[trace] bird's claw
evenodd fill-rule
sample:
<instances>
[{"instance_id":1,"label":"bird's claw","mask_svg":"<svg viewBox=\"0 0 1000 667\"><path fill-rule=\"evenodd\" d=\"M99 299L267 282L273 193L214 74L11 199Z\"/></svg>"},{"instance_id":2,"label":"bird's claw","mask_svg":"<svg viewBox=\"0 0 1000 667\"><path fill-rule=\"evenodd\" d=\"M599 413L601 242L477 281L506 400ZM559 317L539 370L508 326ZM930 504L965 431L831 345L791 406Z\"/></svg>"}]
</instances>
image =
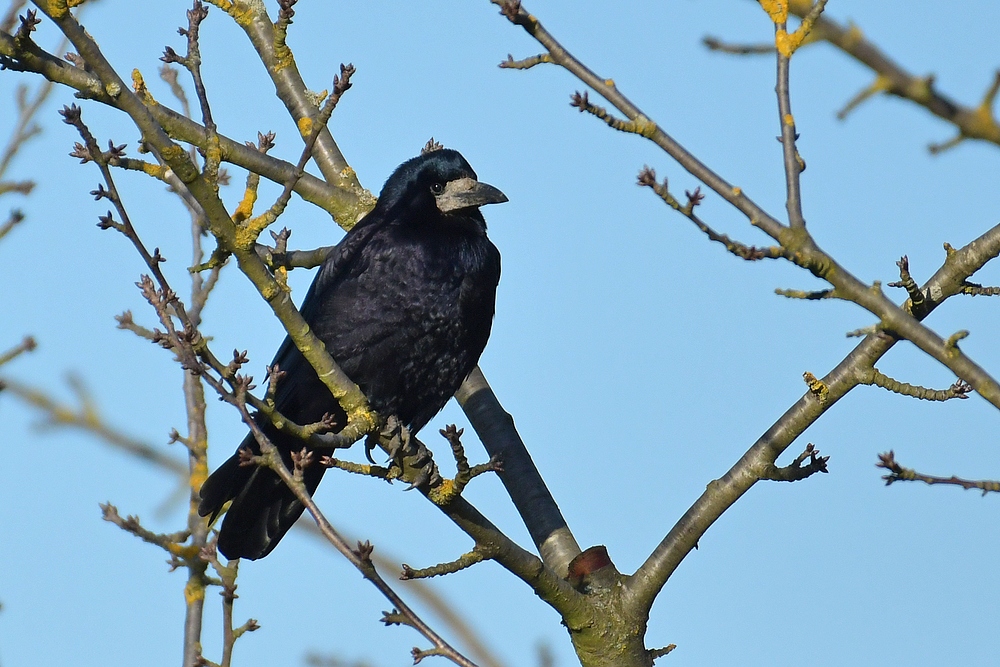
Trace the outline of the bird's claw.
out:
<instances>
[{"instance_id":1,"label":"bird's claw","mask_svg":"<svg viewBox=\"0 0 1000 667\"><path fill-rule=\"evenodd\" d=\"M378 435L378 439L383 443L390 458L395 461L403 454L408 453L410 442L409 432L403 426L395 416L390 416L381 430Z\"/></svg>"},{"instance_id":2,"label":"bird's claw","mask_svg":"<svg viewBox=\"0 0 1000 667\"><path fill-rule=\"evenodd\" d=\"M374 434L370 434L365 441L365 455L367 460L373 465L377 465L376 462L372 456L372 452L377 446L379 438Z\"/></svg>"},{"instance_id":3,"label":"bird's claw","mask_svg":"<svg viewBox=\"0 0 1000 667\"><path fill-rule=\"evenodd\" d=\"M428 448L421 442L417 440L417 446L415 454L413 456L413 464L415 467L424 466L427 462L432 460L432 454Z\"/></svg>"},{"instance_id":4,"label":"bird's claw","mask_svg":"<svg viewBox=\"0 0 1000 667\"><path fill-rule=\"evenodd\" d=\"M408 491L428 485L433 487L440 483L442 480L436 466L432 460L428 460L424 466L419 470L405 491Z\"/></svg>"}]
</instances>

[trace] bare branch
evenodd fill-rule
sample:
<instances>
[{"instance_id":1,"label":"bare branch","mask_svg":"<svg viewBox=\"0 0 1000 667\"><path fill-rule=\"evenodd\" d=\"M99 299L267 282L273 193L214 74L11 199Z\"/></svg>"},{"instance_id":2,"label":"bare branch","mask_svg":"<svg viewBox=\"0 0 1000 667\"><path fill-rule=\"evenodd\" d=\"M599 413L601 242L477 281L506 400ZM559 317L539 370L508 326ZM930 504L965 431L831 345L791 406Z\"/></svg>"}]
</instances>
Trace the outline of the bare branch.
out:
<instances>
[{"instance_id":1,"label":"bare branch","mask_svg":"<svg viewBox=\"0 0 1000 667\"><path fill-rule=\"evenodd\" d=\"M817 473L828 473L827 464L830 456L819 456L819 450L810 442L801 454L795 458L791 464L781 468L771 465L767 467L762 475L762 479L791 482L803 480ZM803 464L808 458L808 463Z\"/></svg>"},{"instance_id":2,"label":"bare branch","mask_svg":"<svg viewBox=\"0 0 1000 667\"><path fill-rule=\"evenodd\" d=\"M21 343L4 352L0 353L0 367L24 353L32 351L38 346L34 338L30 336L26 336Z\"/></svg>"},{"instance_id":3,"label":"bare branch","mask_svg":"<svg viewBox=\"0 0 1000 667\"><path fill-rule=\"evenodd\" d=\"M956 381L948 390L935 390L916 385L900 382L884 374L872 367L861 382L862 384L878 386L891 392L924 400L933 401L945 401L953 399L967 399L972 387L961 380Z\"/></svg>"},{"instance_id":4,"label":"bare branch","mask_svg":"<svg viewBox=\"0 0 1000 667\"><path fill-rule=\"evenodd\" d=\"M1000 410L1000 384L981 367L888 299L877 286L864 284L820 248L805 229L804 222L797 220L799 206L793 187L801 170L793 149L794 123L788 107L782 115L782 130L789 195L790 226L785 226L755 203L739 188L732 186L680 145L618 90L612 79L598 76L564 48L520 2L509 0L491 0L512 23L520 26L546 48L554 63L566 69L607 100L627 117L630 131L635 131L659 146L684 168L745 215L751 223L779 242L788 259L832 285L840 297L857 303L878 317L883 329L908 340L972 385L981 396ZM791 35L777 27L776 42L780 60L788 57L800 45L808 29L807 20L814 18L807 12L799 30ZM779 12L775 16L782 18L779 10L787 12L784 3L768 2L768 6ZM819 12L825 2L810 7L810 11ZM581 96L581 103L590 102Z\"/></svg>"},{"instance_id":5,"label":"bare branch","mask_svg":"<svg viewBox=\"0 0 1000 667\"><path fill-rule=\"evenodd\" d=\"M930 485L941 484L959 486L966 490L979 489L984 496L990 492L1000 492L1000 481L988 480L966 480L955 476L941 477L923 474L911 469L905 468L896 462L893 451L879 455L879 461L875 467L887 469L889 473L883 476L887 486L899 481L920 481Z\"/></svg>"}]
</instances>

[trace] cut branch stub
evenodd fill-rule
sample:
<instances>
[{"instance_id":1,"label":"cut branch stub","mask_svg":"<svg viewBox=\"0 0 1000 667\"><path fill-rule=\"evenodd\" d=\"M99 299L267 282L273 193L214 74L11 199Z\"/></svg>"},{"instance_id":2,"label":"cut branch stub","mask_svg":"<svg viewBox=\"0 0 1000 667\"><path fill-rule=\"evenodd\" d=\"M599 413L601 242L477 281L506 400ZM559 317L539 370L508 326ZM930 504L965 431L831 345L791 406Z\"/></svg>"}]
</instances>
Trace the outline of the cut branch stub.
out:
<instances>
[{"instance_id":1,"label":"cut branch stub","mask_svg":"<svg viewBox=\"0 0 1000 667\"><path fill-rule=\"evenodd\" d=\"M585 592L594 589L608 589L618 582L620 574L610 558L606 546L598 545L586 549L572 560L569 565L567 579L576 589Z\"/></svg>"}]
</instances>

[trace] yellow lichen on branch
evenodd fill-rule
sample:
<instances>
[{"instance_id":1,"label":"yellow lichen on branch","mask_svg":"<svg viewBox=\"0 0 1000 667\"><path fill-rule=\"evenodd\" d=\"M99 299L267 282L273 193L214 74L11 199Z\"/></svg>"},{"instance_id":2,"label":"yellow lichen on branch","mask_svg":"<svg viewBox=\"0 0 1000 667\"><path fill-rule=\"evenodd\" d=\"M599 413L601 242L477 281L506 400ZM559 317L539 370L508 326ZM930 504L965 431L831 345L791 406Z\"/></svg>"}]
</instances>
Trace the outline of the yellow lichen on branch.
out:
<instances>
[{"instance_id":1,"label":"yellow lichen on branch","mask_svg":"<svg viewBox=\"0 0 1000 667\"><path fill-rule=\"evenodd\" d=\"M208 476L208 471L207 462L204 457L200 457L197 462L192 467L189 476L189 487L199 491Z\"/></svg>"},{"instance_id":2,"label":"yellow lichen on branch","mask_svg":"<svg viewBox=\"0 0 1000 667\"><path fill-rule=\"evenodd\" d=\"M807 385L811 394L821 402L825 402L829 395L829 388L823 381L817 378L810 372L803 373L803 378Z\"/></svg>"},{"instance_id":3,"label":"yellow lichen on branch","mask_svg":"<svg viewBox=\"0 0 1000 667\"><path fill-rule=\"evenodd\" d=\"M459 495L459 491L452 479L443 479L441 484L431 489L428 496L433 503L438 506L444 506L448 504Z\"/></svg>"},{"instance_id":4,"label":"yellow lichen on branch","mask_svg":"<svg viewBox=\"0 0 1000 667\"><path fill-rule=\"evenodd\" d=\"M789 58L803 44L809 35L822 8L825 3L821 2L816 5L808 3L809 12L794 32L790 33L786 29L789 11L787 0L760 0L761 5L776 26L775 43L776 49L782 57Z\"/></svg>"},{"instance_id":5,"label":"yellow lichen on branch","mask_svg":"<svg viewBox=\"0 0 1000 667\"><path fill-rule=\"evenodd\" d=\"M759 0L761 6L769 16L774 23L779 24L786 23L788 18L788 6L785 0Z\"/></svg>"},{"instance_id":6,"label":"yellow lichen on branch","mask_svg":"<svg viewBox=\"0 0 1000 667\"><path fill-rule=\"evenodd\" d=\"M48 15L54 19L62 19L69 11L68 0L49 0L40 8Z\"/></svg>"},{"instance_id":7,"label":"yellow lichen on branch","mask_svg":"<svg viewBox=\"0 0 1000 667\"><path fill-rule=\"evenodd\" d=\"M300 132L303 137L308 137L312 134L313 128L313 122L311 117L304 116L297 121L297 126Z\"/></svg>"},{"instance_id":8,"label":"yellow lichen on branch","mask_svg":"<svg viewBox=\"0 0 1000 667\"><path fill-rule=\"evenodd\" d=\"M253 208L257 198L257 187L247 187L243 198L233 213L232 218L235 223L239 224L251 217L253 213Z\"/></svg>"},{"instance_id":9,"label":"yellow lichen on branch","mask_svg":"<svg viewBox=\"0 0 1000 667\"><path fill-rule=\"evenodd\" d=\"M201 548L196 545L192 544L183 544L174 542L170 542L165 548L171 554L179 558L190 559L196 558L199 554Z\"/></svg>"},{"instance_id":10,"label":"yellow lichen on branch","mask_svg":"<svg viewBox=\"0 0 1000 667\"><path fill-rule=\"evenodd\" d=\"M224 11L228 14L241 26L249 25L256 15L255 10L255 3L248 2L245 0L238 0L234 2L229 0L208 0L208 2Z\"/></svg>"},{"instance_id":11,"label":"yellow lichen on branch","mask_svg":"<svg viewBox=\"0 0 1000 667\"><path fill-rule=\"evenodd\" d=\"M144 161L143 164L143 172L153 177L166 182L168 168L164 166Z\"/></svg>"},{"instance_id":12,"label":"yellow lichen on branch","mask_svg":"<svg viewBox=\"0 0 1000 667\"><path fill-rule=\"evenodd\" d=\"M993 113L993 106L1000 87L1000 70L995 75L993 82L987 91L982 101L976 108L971 116L969 127L962 130L966 136L981 137L997 136L1000 132L1000 127Z\"/></svg>"},{"instance_id":13,"label":"yellow lichen on branch","mask_svg":"<svg viewBox=\"0 0 1000 667\"><path fill-rule=\"evenodd\" d=\"M144 81L144 79L141 73L138 69L133 69L131 77L133 84L133 90L143 103L148 106L157 103L149 91Z\"/></svg>"},{"instance_id":14,"label":"yellow lichen on branch","mask_svg":"<svg viewBox=\"0 0 1000 667\"><path fill-rule=\"evenodd\" d=\"M189 606L205 599L205 588L203 585L199 585L189 580L184 590L185 601Z\"/></svg>"},{"instance_id":15,"label":"yellow lichen on branch","mask_svg":"<svg viewBox=\"0 0 1000 667\"><path fill-rule=\"evenodd\" d=\"M632 122L634 132L647 138L651 138L655 135L657 128L657 124L644 115L639 114Z\"/></svg>"},{"instance_id":16,"label":"yellow lichen on branch","mask_svg":"<svg viewBox=\"0 0 1000 667\"><path fill-rule=\"evenodd\" d=\"M170 145L162 147L159 151L161 158L173 168L176 175L180 178L183 183L191 183L198 177L199 173L197 168L190 160L186 159L187 155L186 151L179 145L172 143Z\"/></svg>"}]
</instances>

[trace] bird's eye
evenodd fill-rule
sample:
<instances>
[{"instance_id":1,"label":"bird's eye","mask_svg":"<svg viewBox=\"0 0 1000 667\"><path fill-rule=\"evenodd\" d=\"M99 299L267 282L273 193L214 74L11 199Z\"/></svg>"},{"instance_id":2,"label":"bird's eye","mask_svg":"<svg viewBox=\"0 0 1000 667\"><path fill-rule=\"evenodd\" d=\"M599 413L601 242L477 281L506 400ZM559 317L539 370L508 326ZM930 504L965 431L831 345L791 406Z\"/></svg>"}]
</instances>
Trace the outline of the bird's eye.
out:
<instances>
[{"instance_id":1,"label":"bird's eye","mask_svg":"<svg viewBox=\"0 0 1000 667\"><path fill-rule=\"evenodd\" d=\"M431 186L431 192L435 195L439 195L443 193L445 188L444 184L440 182L434 182Z\"/></svg>"}]
</instances>

